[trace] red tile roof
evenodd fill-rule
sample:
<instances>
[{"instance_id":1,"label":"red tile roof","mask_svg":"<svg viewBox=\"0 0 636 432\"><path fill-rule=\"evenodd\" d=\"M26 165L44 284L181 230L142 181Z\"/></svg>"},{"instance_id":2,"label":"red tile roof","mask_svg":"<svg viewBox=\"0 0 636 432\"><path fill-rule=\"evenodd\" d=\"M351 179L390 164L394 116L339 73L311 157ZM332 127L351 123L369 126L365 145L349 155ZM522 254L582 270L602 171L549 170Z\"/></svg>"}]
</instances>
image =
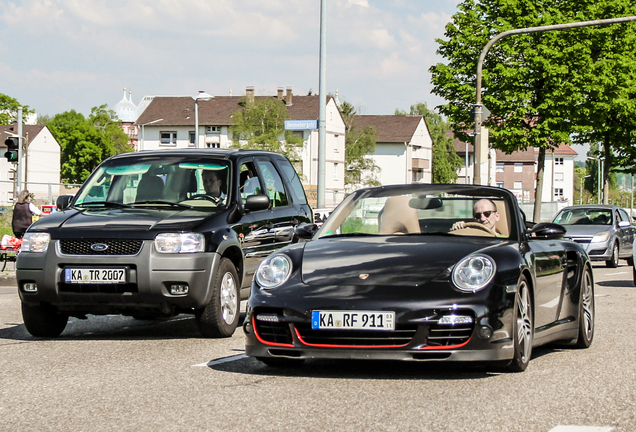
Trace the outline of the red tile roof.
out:
<instances>
[{"instance_id":1,"label":"red tile roof","mask_svg":"<svg viewBox=\"0 0 636 432\"><path fill-rule=\"evenodd\" d=\"M156 96L136 121L137 126L158 119L164 120L153 124L168 126L194 126L194 99L189 96ZM216 126L233 125L232 115L241 108L240 102L244 100L245 96L217 96L208 101L199 101L199 124ZM317 120L319 116L319 95L305 96L293 95L292 105L287 106L287 110L292 120ZM277 99L271 96L255 96L254 100L270 99ZM333 97L329 94L328 101Z\"/></svg>"},{"instance_id":2,"label":"red tile roof","mask_svg":"<svg viewBox=\"0 0 636 432\"><path fill-rule=\"evenodd\" d=\"M376 142L381 143L393 143L397 142L402 143L411 141L420 122L424 117L420 115L356 115L354 121L354 126L363 129L371 125L378 133L376 137Z\"/></svg>"}]
</instances>

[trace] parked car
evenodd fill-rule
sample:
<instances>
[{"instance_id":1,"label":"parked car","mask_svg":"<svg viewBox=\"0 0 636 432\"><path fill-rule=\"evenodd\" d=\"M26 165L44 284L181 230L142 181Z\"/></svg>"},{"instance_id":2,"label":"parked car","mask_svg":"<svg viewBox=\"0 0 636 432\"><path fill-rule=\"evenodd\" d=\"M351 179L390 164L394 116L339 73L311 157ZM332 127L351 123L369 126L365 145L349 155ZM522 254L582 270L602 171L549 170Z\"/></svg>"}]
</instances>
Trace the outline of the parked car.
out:
<instances>
[{"instance_id":1,"label":"parked car","mask_svg":"<svg viewBox=\"0 0 636 432\"><path fill-rule=\"evenodd\" d=\"M593 341L595 315L593 274L587 254L580 244L561 240L566 231L561 225L540 222L529 229L512 193L502 188L467 185L409 185L361 189L348 196L334 211L318 231L315 224L296 227L297 235L311 240L291 245L271 255L261 263L254 278L243 328L246 335L246 354L272 366L298 364L307 359L375 359L425 361L479 361L503 363L512 371L524 371L528 365L534 347L556 341L586 349Z\"/></svg>"},{"instance_id":2,"label":"parked car","mask_svg":"<svg viewBox=\"0 0 636 432\"><path fill-rule=\"evenodd\" d=\"M554 218L553 222L563 225L568 230L565 238L581 244L593 261L605 261L607 267L617 268L620 259L628 260L628 265L632 266L632 246L634 242L634 234L636 229L632 224L631 219L624 209L616 206L596 205L565 206Z\"/></svg>"},{"instance_id":3,"label":"parked car","mask_svg":"<svg viewBox=\"0 0 636 432\"><path fill-rule=\"evenodd\" d=\"M31 226L25 235L17 263L17 279L25 326L33 336L56 337L64 330L69 316L85 318L87 314L121 314L143 319L172 316L181 313L194 313L201 333L208 337L227 337L233 334L239 320L240 299L248 296L252 275L261 261L269 254L294 241L294 226L313 220L301 182L291 164L283 155L260 151L191 149L130 153L114 156L98 166L75 196L61 196L57 202L59 209Z\"/></svg>"}]
</instances>

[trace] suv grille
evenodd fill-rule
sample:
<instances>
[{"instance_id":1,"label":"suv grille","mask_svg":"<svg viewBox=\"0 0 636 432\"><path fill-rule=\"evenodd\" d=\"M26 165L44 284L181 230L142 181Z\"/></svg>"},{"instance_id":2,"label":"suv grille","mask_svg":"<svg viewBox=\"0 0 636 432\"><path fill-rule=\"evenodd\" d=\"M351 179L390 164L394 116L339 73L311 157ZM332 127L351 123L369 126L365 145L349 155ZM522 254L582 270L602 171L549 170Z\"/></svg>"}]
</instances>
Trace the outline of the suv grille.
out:
<instances>
[{"instance_id":1,"label":"suv grille","mask_svg":"<svg viewBox=\"0 0 636 432\"><path fill-rule=\"evenodd\" d=\"M136 255L141 249L143 242L142 240L60 240L60 248L62 253L68 255ZM109 246L104 250L100 250L98 251L91 249L91 245L99 243Z\"/></svg>"}]
</instances>

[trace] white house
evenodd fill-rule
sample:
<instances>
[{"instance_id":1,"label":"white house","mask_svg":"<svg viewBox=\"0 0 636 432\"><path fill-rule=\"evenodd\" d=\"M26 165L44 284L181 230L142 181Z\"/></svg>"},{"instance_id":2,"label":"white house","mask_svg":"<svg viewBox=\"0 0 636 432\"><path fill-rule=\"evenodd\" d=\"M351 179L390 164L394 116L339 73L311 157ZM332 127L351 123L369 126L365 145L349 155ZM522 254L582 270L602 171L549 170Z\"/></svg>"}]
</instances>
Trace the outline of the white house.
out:
<instances>
[{"instance_id":1,"label":"white house","mask_svg":"<svg viewBox=\"0 0 636 432\"><path fill-rule=\"evenodd\" d=\"M23 125L23 133L26 149L23 153L23 158L21 164L21 181L22 189L26 188L33 194L35 199L43 200L48 202L60 194L60 157L61 151L60 146L48 128L43 125ZM3 157L0 161L0 205L13 205L14 198L19 191L15 191L15 183L16 175L15 164L9 162ZM17 129L16 124L12 125L0 125L0 135L2 136L0 153L4 154L6 147L3 143L9 135L4 132L16 133Z\"/></svg>"},{"instance_id":2,"label":"white house","mask_svg":"<svg viewBox=\"0 0 636 432\"><path fill-rule=\"evenodd\" d=\"M356 115L354 126L360 130L370 126L377 131L375 152L369 156L380 169L377 180L383 185L421 183L432 183L432 140L427 126L422 115Z\"/></svg>"},{"instance_id":3,"label":"white house","mask_svg":"<svg viewBox=\"0 0 636 432\"><path fill-rule=\"evenodd\" d=\"M542 202L556 201L566 203L569 205L575 204L574 197L574 160L578 153L567 144L562 144L552 151L546 151L544 170L542 197ZM538 158L538 149L535 149L536 158ZM535 174L537 170L537 164L535 164Z\"/></svg>"},{"instance_id":4,"label":"white house","mask_svg":"<svg viewBox=\"0 0 636 432\"><path fill-rule=\"evenodd\" d=\"M195 104L192 96L163 96L145 97L139 107L145 106L135 123L139 130L138 150L148 150L195 147L197 134L203 147L214 148L229 148L232 144L230 128L233 124L232 115L241 108L241 104L246 98L254 100L274 98L285 104L291 120L287 128L305 140L301 159L302 163L297 164L310 201L315 201L318 165L318 133L319 95L305 96L293 95L291 88L287 88L286 93L280 87L276 96L255 96L253 87L247 87L245 96L216 96L209 100L198 100L198 120L199 130L195 132ZM325 206L333 206L344 198L345 127L344 122L333 98L330 95L327 99L326 124L326 149Z\"/></svg>"}]
</instances>

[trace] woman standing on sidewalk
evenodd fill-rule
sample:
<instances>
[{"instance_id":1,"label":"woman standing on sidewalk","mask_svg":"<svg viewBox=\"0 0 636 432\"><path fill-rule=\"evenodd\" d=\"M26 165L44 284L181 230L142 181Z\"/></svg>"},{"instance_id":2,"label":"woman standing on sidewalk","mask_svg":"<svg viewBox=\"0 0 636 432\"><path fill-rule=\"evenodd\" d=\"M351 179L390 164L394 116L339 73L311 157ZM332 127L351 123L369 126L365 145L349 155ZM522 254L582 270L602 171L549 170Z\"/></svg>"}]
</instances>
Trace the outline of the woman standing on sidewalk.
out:
<instances>
[{"instance_id":1,"label":"woman standing on sidewalk","mask_svg":"<svg viewBox=\"0 0 636 432\"><path fill-rule=\"evenodd\" d=\"M41 212L34 204L30 202L29 190L22 190L18 195L18 200L14 207L12 219L12 229L16 238L22 238L25 232L32 223L32 218L34 214L39 216Z\"/></svg>"}]
</instances>

